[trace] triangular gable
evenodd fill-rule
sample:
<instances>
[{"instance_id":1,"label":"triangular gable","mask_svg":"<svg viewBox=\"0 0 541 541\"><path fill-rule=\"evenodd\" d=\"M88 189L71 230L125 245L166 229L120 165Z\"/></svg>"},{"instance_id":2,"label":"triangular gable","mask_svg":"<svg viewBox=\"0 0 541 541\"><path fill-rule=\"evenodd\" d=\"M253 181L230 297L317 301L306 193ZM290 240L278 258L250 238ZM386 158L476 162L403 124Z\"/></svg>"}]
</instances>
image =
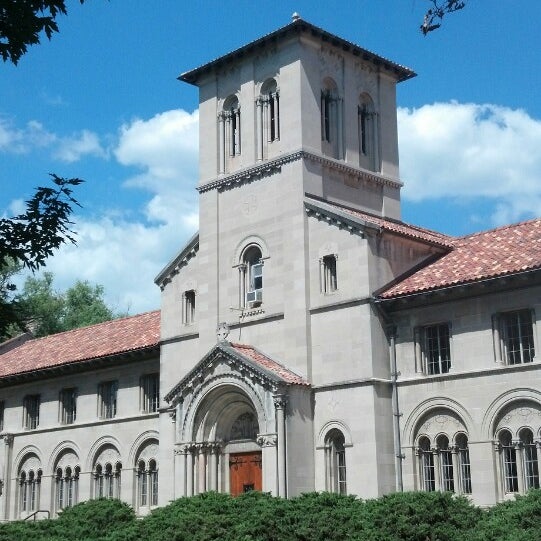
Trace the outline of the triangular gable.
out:
<instances>
[{"instance_id":1,"label":"triangular gable","mask_svg":"<svg viewBox=\"0 0 541 541\"><path fill-rule=\"evenodd\" d=\"M254 347L249 345L231 343L226 341L222 341L212 348L180 382L165 396L165 400L170 403L178 401L184 393L189 391L203 382L208 374L212 373L219 364L225 362L232 371L240 372L253 380L257 380L265 387L273 389L290 385L299 385L308 386L309 384L306 380Z\"/></svg>"},{"instance_id":2,"label":"triangular gable","mask_svg":"<svg viewBox=\"0 0 541 541\"><path fill-rule=\"evenodd\" d=\"M342 205L318 199L311 196L305 196L305 207L308 214L333 224L348 231L362 235L371 231L375 233L380 232L401 236L446 252L454 247L454 239L444 234L388 218L378 216Z\"/></svg>"}]
</instances>

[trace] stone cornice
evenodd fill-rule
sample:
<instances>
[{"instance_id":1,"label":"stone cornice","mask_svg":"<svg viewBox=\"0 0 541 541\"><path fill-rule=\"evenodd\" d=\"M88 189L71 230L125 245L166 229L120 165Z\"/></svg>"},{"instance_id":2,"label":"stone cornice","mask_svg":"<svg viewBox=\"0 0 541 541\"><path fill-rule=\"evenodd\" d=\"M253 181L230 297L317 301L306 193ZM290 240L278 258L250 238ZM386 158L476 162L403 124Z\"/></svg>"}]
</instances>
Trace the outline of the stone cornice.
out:
<instances>
[{"instance_id":1,"label":"stone cornice","mask_svg":"<svg viewBox=\"0 0 541 541\"><path fill-rule=\"evenodd\" d=\"M175 257L172 261L170 261L155 279L155 283L163 290L166 285L170 282L175 275L179 273L180 269L187 265L190 260L196 255L199 249L199 236L197 232L190 240L187 244Z\"/></svg>"},{"instance_id":2,"label":"stone cornice","mask_svg":"<svg viewBox=\"0 0 541 541\"><path fill-rule=\"evenodd\" d=\"M301 149L280 156L277 158L260 163L256 165L211 181L199 186L197 189L199 193L204 193L215 189L220 190L230 189L240 185L258 180L272 175L281 171L283 165L304 159L320 164L324 167L331 169L364 182L373 183L379 185L385 185L398 189L404 185L400 181L391 178L349 165L344 162L327 157L312 151Z\"/></svg>"},{"instance_id":3,"label":"stone cornice","mask_svg":"<svg viewBox=\"0 0 541 541\"><path fill-rule=\"evenodd\" d=\"M307 215L336 226L341 229L346 230L351 233L360 235L363 239L365 236L365 231L366 227L374 229L374 227L372 226L360 223L354 219L339 215L321 208L318 206L305 201L305 210Z\"/></svg>"}]
</instances>

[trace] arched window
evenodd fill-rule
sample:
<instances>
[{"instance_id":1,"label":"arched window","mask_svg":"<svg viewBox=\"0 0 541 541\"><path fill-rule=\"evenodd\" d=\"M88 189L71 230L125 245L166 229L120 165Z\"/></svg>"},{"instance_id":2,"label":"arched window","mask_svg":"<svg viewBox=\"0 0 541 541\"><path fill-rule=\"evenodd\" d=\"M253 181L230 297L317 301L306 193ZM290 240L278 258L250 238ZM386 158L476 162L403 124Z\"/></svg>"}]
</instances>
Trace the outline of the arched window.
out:
<instances>
[{"instance_id":1,"label":"arched window","mask_svg":"<svg viewBox=\"0 0 541 541\"><path fill-rule=\"evenodd\" d=\"M460 485L460 492L466 494L471 494L472 490L471 475L471 469L469 453L468 440L467 436L461 433L457 435L456 440L457 455L459 472L458 478Z\"/></svg>"},{"instance_id":2,"label":"arched window","mask_svg":"<svg viewBox=\"0 0 541 541\"><path fill-rule=\"evenodd\" d=\"M224 102L223 108L218 117L219 145L219 172L222 173L226 172L226 156L233 157L240 155L241 151L241 118L239 100L235 95L230 95Z\"/></svg>"},{"instance_id":3,"label":"arched window","mask_svg":"<svg viewBox=\"0 0 541 541\"><path fill-rule=\"evenodd\" d=\"M449 445L449 441L448 437L444 435L440 435L437 440L437 446L439 453L441 484L441 489L444 491L454 492L455 486L452 453Z\"/></svg>"},{"instance_id":4,"label":"arched window","mask_svg":"<svg viewBox=\"0 0 541 541\"><path fill-rule=\"evenodd\" d=\"M510 432L506 430L502 430L499 435L499 440L501 456L501 461L504 485L504 489L506 493L511 493L518 492L519 488L518 474L516 450L515 445L512 440L512 436Z\"/></svg>"},{"instance_id":5,"label":"arched window","mask_svg":"<svg viewBox=\"0 0 541 541\"><path fill-rule=\"evenodd\" d=\"M329 78L325 78L321 94L321 103L320 107L321 117L321 132L322 146L323 153L339 159L343 157L342 99L338 96L338 90L335 82Z\"/></svg>"},{"instance_id":6,"label":"arched window","mask_svg":"<svg viewBox=\"0 0 541 541\"><path fill-rule=\"evenodd\" d=\"M435 491L436 487L434 460L434 456L429 438L423 436L419 439L417 452L419 457L419 465L421 476L422 489L426 491Z\"/></svg>"},{"instance_id":7,"label":"arched window","mask_svg":"<svg viewBox=\"0 0 541 541\"><path fill-rule=\"evenodd\" d=\"M40 489L42 473L41 469L36 472L31 470L27 472L23 471L19 475L20 495L20 512L29 513L36 511L39 507Z\"/></svg>"},{"instance_id":8,"label":"arched window","mask_svg":"<svg viewBox=\"0 0 541 541\"><path fill-rule=\"evenodd\" d=\"M257 143L257 159L260 160L268 157L270 144L280 139L280 115L279 92L277 83L275 79L269 79L262 85L260 95L256 101Z\"/></svg>"},{"instance_id":9,"label":"arched window","mask_svg":"<svg viewBox=\"0 0 541 541\"><path fill-rule=\"evenodd\" d=\"M240 307L255 307L262 303L263 297L263 268L262 253L260 247L256 245L250 245L244 252L242 258L242 263L239 268L240 270Z\"/></svg>"},{"instance_id":10,"label":"arched window","mask_svg":"<svg viewBox=\"0 0 541 541\"><path fill-rule=\"evenodd\" d=\"M80 471L80 467L76 465L77 457L73 452L69 451L64 453L58 463L55 475L55 506L57 511L75 505L78 500L78 486Z\"/></svg>"},{"instance_id":11,"label":"arched window","mask_svg":"<svg viewBox=\"0 0 541 541\"><path fill-rule=\"evenodd\" d=\"M245 412L238 416L236 420L233 423L230 432L230 440L255 440L259 431L259 425L256 416L251 412Z\"/></svg>"},{"instance_id":12,"label":"arched window","mask_svg":"<svg viewBox=\"0 0 541 541\"><path fill-rule=\"evenodd\" d=\"M534 488L539 488L539 472L537 452L537 448L534 440L532 431L528 428L525 428L520 431L520 442L522 447L523 459L524 477L525 489L528 490Z\"/></svg>"},{"instance_id":13,"label":"arched window","mask_svg":"<svg viewBox=\"0 0 541 541\"><path fill-rule=\"evenodd\" d=\"M138 501L138 506L140 507L158 506L158 471L157 462L154 458L147 461L141 459L138 464L137 471Z\"/></svg>"},{"instance_id":14,"label":"arched window","mask_svg":"<svg viewBox=\"0 0 541 541\"><path fill-rule=\"evenodd\" d=\"M136 477L134 486L135 488L135 500L138 508L144 515L150 508L158 505L158 464L157 457L159 449L157 440L152 439L144 442L137 454L135 464L135 471Z\"/></svg>"},{"instance_id":15,"label":"arched window","mask_svg":"<svg viewBox=\"0 0 541 541\"><path fill-rule=\"evenodd\" d=\"M326 462L326 487L328 491L340 494L347 494L347 477L345 447L345 439L343 433L337 429L332 429L327 435L325 442Z\"/></svg>"},{"instance_id":16,"label":"arched window","mask_svg":"<svg viewBox=\"0 0 541 541\"><path fill-rule=\"evenodd\" d=\"M18 498L19 514L24 517L33 512L39 510L40 494L42 471L40 467L40 461L36 455L29 455L24 461L19 469L18 478L18 487L19 493Z\"/></svg>"},{"instance_id":17,"label":"arched window","mask_svg":"<svg viewBox=\"0 0 541 541\"><path fill-rule=\"evenodd\" d=\"M358 114L359 160L359 165L364 168L373 171L380 171L379 157L378 126L378 118L371 97L367 94L362 94L359 99Z\"/></svg>"},{"instance_id":18,"label":"arched window","mask_svg":"<svg viewBox=\"0 0 541 541\"><path fill-rule=\"evenodd\" d=\"M96 498L120 498L122 464L119 462L114 466L110 463L103 465L98 463L95 466L93 475L94 479L94 494Z\"/></svg>"}]
</instances>

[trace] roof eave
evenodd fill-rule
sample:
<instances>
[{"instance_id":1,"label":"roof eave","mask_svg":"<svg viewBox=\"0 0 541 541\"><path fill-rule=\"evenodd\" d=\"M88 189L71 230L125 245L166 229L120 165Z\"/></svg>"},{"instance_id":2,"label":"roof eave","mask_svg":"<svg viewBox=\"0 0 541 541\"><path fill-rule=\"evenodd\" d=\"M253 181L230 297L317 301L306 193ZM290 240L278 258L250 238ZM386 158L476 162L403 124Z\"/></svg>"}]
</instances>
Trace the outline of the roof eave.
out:
<instances>
[{"instance_id":1,"label":"roof eave","mask_svg":"<svg viewBox=\"0 0 541 541\"><path fill-rule=\"evenodd\" d=\"M375 295L372 301L383 306L390 308L398 304L402 306L413 306L441 299L443 296L447 299L451 296L455 296L476 294L480 291L487 293L508 287L516 287L516 281L521 280L525 280L531 276L538 279L541 284L541 267L535 267L537 268L485 278L466 282L462 282L445 286L397 295L392 297L383 297ZM529 281L522 286L529 287L539 285L537 282Z\"/></svg>"},{"instance_id":2,"label":"roof eave","mask_svg":"<svg viewBox=\"0 0 541 541\"><path fill-rule=\"evenodd\" d=\"M308 32L313 36L351 53L365 60L394 74L398 83L417 76L412 70L360 47L353 43L330 33L299 18L288 24L231 52L194 69L181 74L177 79L190 84L197 85L202 76L224 65L250 54L255 50L264 48L268 43L275 43L277 39L293 34L299 34L303 32Z\"/></svg>"},{"instance_id":3,"label":"roof eave","mask_svg":"<svg viewBox=\"0 0 541 541\"><path fill-rule=\"evenodd\" d=\"M57 365L40 368L2 376L0 376L0 387L32 381L41 380L56 376L80 372L98 368L106 368L119 365L146 359L155 355L159 356L160 346L158 343L141 348L115 353L115 354L73 361Z\"/></svg>"}]
</instances>

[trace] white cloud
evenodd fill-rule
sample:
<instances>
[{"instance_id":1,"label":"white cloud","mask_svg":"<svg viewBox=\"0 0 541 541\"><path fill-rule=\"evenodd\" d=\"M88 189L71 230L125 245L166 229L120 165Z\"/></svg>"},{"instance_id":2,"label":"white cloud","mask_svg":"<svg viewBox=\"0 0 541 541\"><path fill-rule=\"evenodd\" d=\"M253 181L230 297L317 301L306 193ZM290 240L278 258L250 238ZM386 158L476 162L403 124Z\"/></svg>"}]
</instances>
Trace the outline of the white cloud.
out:
<instances>
[{"instance_id":1,"label":"white cloud","mask_svg":"<svg viewBox=\"0 0 541 541\"><path fill-rule=\"evenodd\" d=\"M33 120L27 123L24 128L17 128L7 121L0 118L0 151L8 152L18 154L22 154L30 152L34 148L39 148L48 146L54 143L56 136L52 133L46 130L41 123Z\"/></svg>"},{"instance_id":2,"label":"white cloud","mask_svg":"<svg viewBox=\"0 0 541 541\"><path fill-rule=\"evenodd\" d=\"M59 139L58 146L54 153L54 157L64 162L71 163L78 161L85 155L90 155L101 158L106 158L107 154L100 142L98 135L88 130L82 130L80 133L74 134L70 137L63 137Z\"/></svg>"},{"instance_id":3,"label":"white cloud","mask_svg":"<svg viewBox=\"0 0 541 541\"><path fill-rule=\"evenodd\" d=\"M492 219L497 224L513 221L533 215L541 215L541 121L530 117L526 112L493 105L465 104L451 102L426 105L417 109L399 109L398 114L401 176L405 183L403 198L418 201L440 198L467 198L479 197L490 198L496 206Z\"/></svg>"},{"instance_id":4,"label":"white cloud","mask_svg":"<svg viewBox=\"0 0 541 541\"><path fill-rule=\"evenodd\" d=\"M198 158L198 110L191 113L181 110L171 110L156 115L148 120L137 119L121 127L118 146L113 150L117 159L122 165L139 167L142 172L126 180L125 186L136 188L142 188L154 193L153 197L146 206L147 218L176 226L193 228L196 194L195 189L198 172L197 162Z\"/></svg>"},{"instance_id":5,"label":"white cloud","mask_svg":"<svg viewBox=\"0 0 541 541\"><path fill-rule=\"evenodd\" d=\"M182 247L182 243L194 233L198 225L197 191L198 127L198 112L189 113L178 109L159 114L147 120L137 119L120 127L118 143L112 150L113 154L122 165L139 168L140 172L126 179L124 189L143 189L150 194L144 208L146 220L130 220L131 213L122 214L115 210L93 221L87 218L77 220L74 228L77 232L77 246L65 245L47 264L47 269L55 273L55 283L60 290L69 287L78 279L104 285L108 304L120 311L135 313L159 307L159 289L153 282L154 278Z\"/></svg>"}]
</instances>

